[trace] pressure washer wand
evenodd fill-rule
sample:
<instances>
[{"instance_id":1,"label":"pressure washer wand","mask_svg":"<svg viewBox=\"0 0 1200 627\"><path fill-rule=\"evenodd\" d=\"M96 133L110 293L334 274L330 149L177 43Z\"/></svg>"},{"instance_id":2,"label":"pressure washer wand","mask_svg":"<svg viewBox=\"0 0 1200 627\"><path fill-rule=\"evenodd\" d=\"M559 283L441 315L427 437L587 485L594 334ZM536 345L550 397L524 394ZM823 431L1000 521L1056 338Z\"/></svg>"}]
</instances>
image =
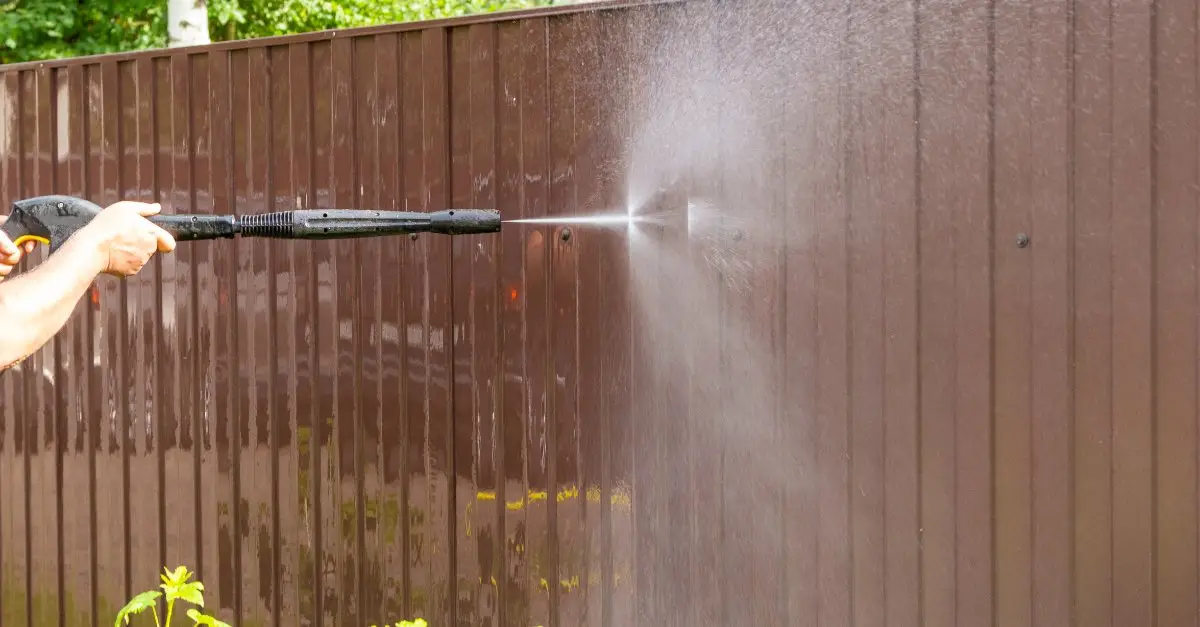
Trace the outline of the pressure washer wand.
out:
<instances>
[{"instance_id":1,"label":"pressure washer wand","mask_svg":"<svg viewBox=\"0 0 1200 627\"><path fill-rule=\"evenodd\" d=\"M499 232L500 228L499 213L493 210L471 209L451 209L427 213L374 210L301 210L237 216L231 215L152 215L149 220L170 233L179 241L185 241L240 237L317 240L357 238L424 233L455 235Z\"/></svg>"},{"instance_id":2,"label":"pressure washer wand","mask_svg":"<svg viewBox=\"0 0 1200 627\"><path fill-rule=\"evenodd\" d=\"M499 211L482 209L450 209L425 213L419 212L347 209L312 209L245 215L158 214L147 219L169 232L178 242L243 237L314 240L344 239L425 233L456 235L500 232L501 222ZM50 195L15 201L8 219L0 229L18 246L30 240L48 245L53 253L74 233L88 224L103 209L90 201L70 196Z\"/></svg>"}]
</instances>

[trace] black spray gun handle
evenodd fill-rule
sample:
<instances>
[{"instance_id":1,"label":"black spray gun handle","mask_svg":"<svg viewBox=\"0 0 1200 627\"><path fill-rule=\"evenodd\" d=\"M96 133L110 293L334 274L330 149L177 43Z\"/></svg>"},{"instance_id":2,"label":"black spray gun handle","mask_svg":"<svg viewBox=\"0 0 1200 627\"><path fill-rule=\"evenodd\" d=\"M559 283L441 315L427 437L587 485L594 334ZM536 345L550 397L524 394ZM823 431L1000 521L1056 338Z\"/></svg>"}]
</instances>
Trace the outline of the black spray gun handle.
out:
<instances>
[{"instance_id":1,"label":"black spray gun handle","mask_svg":"<svg viewBox=\"0 0 1200 627\"><path fill-rule=\"evenodd\" d=\"M18 247L30 241L48 246L52 254L72 236L91 222L103 210L100 206L85 199L61 195L49 195L14 201L10 215L0 230ZM217 237L232 237L234 233L222 234L229 229L224 227L220 216L172 216L157 215L146 218L163 228L178 239L211 239Z\"/></svg>"},{"instance_id":2,"label":"black spray gun handle","mask_svg":"<svg viewBox=\"0 0 1200 627\"><path fill-rule=\"evenodd\" d=\"M427 213L398 211L314 209L238 216L189 214L155 215L146 219L167 231L178 241L189 241L241 237L324 240L424 233L456 235L500 232L501 223L499 211L483 209L451 209ZM47 246L52 253L99 214L102 207L85 199L62 195L47 195L16 201L7 220L0 229L18 247L31 240Z\"/></svg>"}]
</instances>

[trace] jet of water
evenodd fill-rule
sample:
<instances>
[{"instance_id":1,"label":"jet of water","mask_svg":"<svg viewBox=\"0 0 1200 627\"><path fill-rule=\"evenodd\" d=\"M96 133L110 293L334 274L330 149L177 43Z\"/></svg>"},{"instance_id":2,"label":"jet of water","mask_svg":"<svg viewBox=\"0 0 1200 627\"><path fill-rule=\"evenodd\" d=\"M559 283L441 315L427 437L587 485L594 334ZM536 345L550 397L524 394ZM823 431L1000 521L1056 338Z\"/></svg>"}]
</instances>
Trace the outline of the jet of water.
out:
<instances>
[{"instance_id":1,"label":"jet of water","mask_svg":"<svg viewBox=\"0 0 1200 627\"><path fill-rule=\"evenodd\" d=\"M632 216L625 214L600 214L596 215L574 216L551 216L539 218L534 218L502 220L506 223L547 224L577 224L602 226L603 225L628 225L642 221L640 217Z\"/></svg>"}]
</instances>

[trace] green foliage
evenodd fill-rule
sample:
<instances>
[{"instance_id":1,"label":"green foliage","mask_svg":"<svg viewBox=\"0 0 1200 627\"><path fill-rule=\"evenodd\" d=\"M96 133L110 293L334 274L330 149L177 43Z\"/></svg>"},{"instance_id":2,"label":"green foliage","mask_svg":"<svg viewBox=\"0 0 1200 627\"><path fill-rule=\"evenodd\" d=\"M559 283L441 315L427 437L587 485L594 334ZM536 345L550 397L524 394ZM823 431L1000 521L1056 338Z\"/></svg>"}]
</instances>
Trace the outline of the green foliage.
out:
<instances>
[{"instance_id":1,"label":"green foliage","mask_svg":"<svg viewBox=\"0 0 1200 627\"><path fill-rule=\"evenodd\" d=\"M263 37L287 34L451 17L497 11L551 5L553 0L396 0L392 2L379 2L375 0L343 0L335 2L330 0L209 0L210 37L214 40Z\"/></svg>"},{"instance_id":2,"label":"green foliage","mask_svg":"<svg viewBox=\"0 0 1200 627\"><path fill-rule=\"evenodd\" d=\"M165 47L167 43L166 0L0 0L0 64ZM448 17L551 5L555 0L397 0L390 2L366 0L208 0L210 38L214 41L252 38Z\"/></svg>"},{"instance_id":3,"label":"green foliage","mask_svg":"<svg viewBox=\"0 0 1200 627\"><path fill-rule=\"evenodd\" d=\"M183 601L203 609L205 602L203 595L204 585L198 581L189 581L193 575L185 566L179 566L173 572L164 568L164 573L160 577L162 583L158 586L163 591L150 590L137 595L119 612L113 626L120 627L124 624L128 624L131 616L142 612L148 609L152 611L156 625L160 627L171 627L176 601ZM211 627L230 627L229 625L213 617L204 614L195 608L189 608L186 614L196 626L203 625ZM160 623L157 610L158 600L164 596L167 604L166 623Z\"/></svg>"},{"instance_id":4,"label":"green foliage","mask_svg":"<svg viewBox=\"0 0 1200 627\"><path fill-rule=\"evenodd\" d=\"M205 615L194 608L189 608L186 615L193 620L195 625L204 625L210 627L230 627L229 625L211 616Z\"/></svg>"},{"instance_id":5,"label":"green foliage","mask_svg":"<svg viewBox=\"0 0 1200 627\"><path fill-rule=\"evenodd\" d=\"M404 620L394 624L394 626L385 625L384 627L428 627L427 623L424 619L418 618L413 621ZM370 627L378 627L373 625Z\"/></svg>"},{"instance_id":6,"label":"green foliage","mask_svg":"<svg viewBox=\"0 0 1200 627\"><path fill-rule=\"evenodd\" d=\"M115 52L166 46L166 0L14 0L0 5L0 64Z\"/></svg>"},{"instance_id":7,"label":"green foliage","mask_svg":"<svg viewBox=\"0 0 1200 627\"><path fill-rule=\"evenodd\" d=\"M159 587L161 591L151 590L140 593L131 599L118 613L113 625L117 627L128 625L131 617L148 609L152 612L156 627L171 627L176 601L183 601L195 606L187 609L186 614L192 622L193 627L231 627L231 625L199 611L205 604L203 583L199 581L190 581L194 574L182 565L172 571L164 568ZM404 620L387 627L428 627L428 623L421 617L412 621ZM159 600L165 598L167 606L165 622L160 623L157 609Z\"/></svg>"},{"instance_id":8,"label":"green foliage","mask_svg":"<svg viewBox=\"0 0 1200 627\"><path fill-rule=\"evenodd\" d=\"M120 627L124 624L128 624L130 619L134 615L139 614L148 609L152 611L154 615L156 625L159 624L157 612L157 601L162 595L159 591L150 590L141 593L132 598L120 611L114 623L114 627Z\"/></svg>"}]
</instances>

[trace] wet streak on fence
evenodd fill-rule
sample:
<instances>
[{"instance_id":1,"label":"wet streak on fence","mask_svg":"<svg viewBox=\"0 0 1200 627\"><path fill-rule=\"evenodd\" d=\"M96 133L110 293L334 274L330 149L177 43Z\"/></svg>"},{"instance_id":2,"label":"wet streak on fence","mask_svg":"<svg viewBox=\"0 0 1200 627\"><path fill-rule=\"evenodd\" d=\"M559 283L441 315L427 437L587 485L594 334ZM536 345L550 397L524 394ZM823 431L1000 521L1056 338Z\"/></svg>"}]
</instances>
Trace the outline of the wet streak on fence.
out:
<instances>
[{"instance_id":1,"label":"wet streak on fence","mask_svg":"<svg viewBox=\"0 0 1200 627\"><path fill-rule=\"evenodd\" d=\"M807 4L691 2L609 4L0 68L0 202L43 193L160 201L168 213L260 212L312 207L498 207L510 219L620 210L668 173L697 210L721 207L722 246L666 228L506 227L501 235L318 242L228 241L185 243L129 280L98 279L60 335L0 380L0 624L107 625L128 597L157 585L162 565L196 569L212 613L236 625L373 625L421 615L433 625L787 624L791 625L1178 624L1200 611L1197 478L1197 65L1195 0L1132 3L824 0ZM715 85L671 76L714 77L713 68L739 68Z\"/></svg>"}]
</instances>

